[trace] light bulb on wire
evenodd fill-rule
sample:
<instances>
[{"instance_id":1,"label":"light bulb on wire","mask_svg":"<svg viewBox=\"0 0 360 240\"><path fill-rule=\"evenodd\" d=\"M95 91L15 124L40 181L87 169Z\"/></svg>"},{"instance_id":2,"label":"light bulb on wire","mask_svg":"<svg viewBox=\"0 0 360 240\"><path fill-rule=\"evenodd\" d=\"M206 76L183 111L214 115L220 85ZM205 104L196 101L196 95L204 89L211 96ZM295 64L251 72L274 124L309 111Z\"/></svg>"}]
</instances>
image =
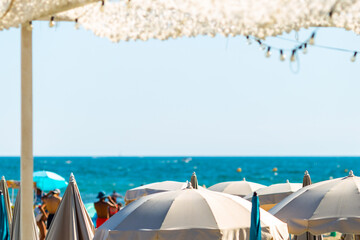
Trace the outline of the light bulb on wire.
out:
<instances>
[{"instance_id":1,"label":"light bulb on wire","mask_svg":"<svg viewBox=\"0 0 360 240\"><path fill-rule=\"evenodd\" d=\"M246 36L248 46L249 45L253 44L252 43L252 42L249 36Z\"/></svg>"},{"instance_id":2,"label":"light bulb on wire","mask_svg":"<svg viewBox=\"0 0 360 240\"><path fill-rule=\"evenodd\" d=\"M75 22L74 28L77 30L78 30L80 26L79 25L78 19L76 17Z\"/></svg>"},{"instance_id":3,"label":"light bulb on wire","mask_svg":"<svg viewBox=\"0 0 360 240\"><path fill-rule=\"evenodd\" d=\"M315 33L316 32L312 33L310 40L309 38L309 43L310 45L314 45L315 43Z\"/></svg>"},{"instance_id":4,"label":"light bulb on wire","mask_svg":"<svg viewBox=\"0 0 360 240\"><path fill-rule=\"evenodd\" d=\"M355 62L356 60L357 52L354 52L354 53L350 60L352 61L350 62Z\"/></svg>"},{"instance_id":5,"label":"light bulb on wire","mask_svg":"<svg viewBox=\"0 0 360 240\"><path fill-rule=\"evenodd\" d=\"M307 48L307 44L306 42L303 46L303 54L306 54L308 50Z\"/></svg>"},{"instance_id":6,"label":"light bulb on wire","mask_svg":"<svg viewBox=\"0 0 360 240\"><path fill-rule=\"evenodd\" d=\"M295 62L296 58L295 53L296 55L296 50L294 50L296 49L292 50L292 54L290 60L291 62Z\"/></svg>"},{"instance_id":7,"label":"light bulb on wire","mask_svg":"<svg viewBox=\"0 0 360 240\"><path fill-rule=\"evenodd\" d=\"M285 61L286 57L283 52L283 50L280 50L280 61Z\"/></svg>"},{"instance_id":8,"label":"light bulb on wire","mask_svg":"<svg viewBox=\"0 0 360 240\"><path fill-rule=\"evenodd\" d=\"M101 3L100 11L103 12L104 12L105 0L102 0Z\"/></svg>"},{"instance_id":9,"label":"light bulb on wire","mask_svg":"<svg viewBox=\"0 0 360 240\"><path fill-rule=\"evenodd\" d=\"M268 47L266 52L265 55L268 59L271 55L271 50L270 52L271 48L272 47Z\"/></svg>"},{"instance_id":10,"label":"light bulb on wire","mask_svg":"<svg viewBox=\"0 0 360 240\"><path fill-rule=\"evenodd\" d=\"M257 40L258 44L259 42L260 50L265 50L266 48L266 46L260 41L262 40Z\"/></svg>"},{"instance_id":11,"label":"light bulb on wire","mask_svg":"<svg viewBox=\"0 0 360 240\"><path fill-rule=\"evenodd\" d=\"M54 22L55 17L53 16L52 16L49 22L49 27L54 27L55 25L55 20Z\"/></svg>"},{"instance_id":12,"label":"light bulb on wire","mask_svg":"<svg viewBox=\"0 0 360 240\"><path fill-rule=\"evenodd\" d=\"M33 27L32 25L32 21L29 21L29 22L26 28L28 31L32 31Z\"/></svg>"}]
</instances>

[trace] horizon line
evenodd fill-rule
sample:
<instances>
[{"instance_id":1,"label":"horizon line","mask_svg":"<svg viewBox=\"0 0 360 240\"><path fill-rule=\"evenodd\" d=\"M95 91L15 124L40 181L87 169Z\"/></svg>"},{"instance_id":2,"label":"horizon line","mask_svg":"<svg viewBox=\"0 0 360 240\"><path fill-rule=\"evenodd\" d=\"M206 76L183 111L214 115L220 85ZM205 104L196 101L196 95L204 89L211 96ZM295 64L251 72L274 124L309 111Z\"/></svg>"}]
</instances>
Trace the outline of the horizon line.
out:
<instances>
[{"instance_id":1,"label":"horizon line","mask_svg":"<svg viewBox=\"0 0 360 240\"><path fill-rule=\"evenodd\" d=\"M181 157L185 158L190 157L243 157L294 157L360 157L360 155L35 155L32 157L135 157L139 158L156 157ZM0 155L1 159L3 157L22 157L19 155Z\"/></svg>"}]
</instances>

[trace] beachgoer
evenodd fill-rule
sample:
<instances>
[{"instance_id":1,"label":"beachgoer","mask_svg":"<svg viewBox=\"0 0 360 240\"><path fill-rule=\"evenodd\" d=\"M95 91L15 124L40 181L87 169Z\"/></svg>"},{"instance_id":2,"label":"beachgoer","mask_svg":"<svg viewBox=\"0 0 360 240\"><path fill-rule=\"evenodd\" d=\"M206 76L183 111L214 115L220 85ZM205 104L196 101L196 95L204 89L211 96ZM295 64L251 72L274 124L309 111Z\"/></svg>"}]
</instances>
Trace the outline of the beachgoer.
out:
<instances>
[{"instance_id":1,"label":"beachgoer","mask_svg":"<svg viewBox=\"0 0 360 240\"><path fill-rule=\"evenodd\" d=\"M36 207L34 211L35 211L35 217L37 225L39 229L40 235L40 240L45 240L46 233L47 233L45 221L47 220L47 214L44 209L43 206L40 205Z\"/></svg>"},{"instance_id":2,"label":"beachgoer","mask_svg":"<svg viewBox=\"0 0 360 240\"><path fill-rule=\"evenodd\" d=\"M117 202L117 198L119 197L119 198L123 197L119 194L115 192L117 191L113 191L112 195L111 196L111 197L113 201L116 205L116 207L109 207L109 216L111 217L117 213L120 209L122 206L122 204Z\"/></svg>"},{"instance_id":3,"label":"beachgoer","mask_svg":"<svg viewBox=\"0 0 360 240\"><path fill-rule=\"evenodd\" d=\"M60 195L60 190L58 189L53 190L55 191L50 191L49 193L42 197L42 199L44 202L43 206L45 207L49 214L48 213L47 224L47 228L48 230L50 226L54 216L60 203L62 198L58 195Z\"/></svg>"},{"instance_id":4,"label":"beachgoer","mask_svg":"<svg viewBox=\"0 0 360 240\"><path fill-rule=\"evenodd\" d=\"M100 200L94 203L94 205L95 209L97 213L96 227L98 228L99 227L105 222L109 219L109 208L111 207L115 207L117 206L115 202L113 202L112 198L108 196L106 196L105 192L101 191L103 192L99 192L97 198ZM105 200L107 197L109 201L107 203Z\"/></svg>"},{"instance_id":5,"label":"beachgoer","mask_svg":"<svg viewBox=\"0 0 360 240\"><path fill-rule=\"evenodd\" d=\"M35 188L36 192L35 202L36 206L37 204L41 204L42 203L41 199L43 195L43 191L39 188L36 186L36 182L35 184Z\"/></svg>"}]
</instances>

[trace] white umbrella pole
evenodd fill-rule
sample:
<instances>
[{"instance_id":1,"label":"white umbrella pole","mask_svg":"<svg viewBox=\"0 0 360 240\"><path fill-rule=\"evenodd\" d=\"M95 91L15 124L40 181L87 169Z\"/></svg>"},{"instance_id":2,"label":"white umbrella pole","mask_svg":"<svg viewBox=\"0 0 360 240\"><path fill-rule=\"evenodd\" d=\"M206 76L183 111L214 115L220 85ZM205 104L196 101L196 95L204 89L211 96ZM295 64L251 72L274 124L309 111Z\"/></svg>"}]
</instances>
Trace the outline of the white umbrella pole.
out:
<instances>
[{"instance_id":1,"label":"white umbrella pole","mask_svg":"<svg viewBox=\"0 0 360 240\"><path fill-rule=\"evenodd\" d=\"M25 240L34 235L33 225L31 224L33 216L33 156L32 109L32 33L31 29L28 29L26 25L22 25L21 28L21 194L20 217L20 231L21 240Z\"/></svg>"}]
</instances>

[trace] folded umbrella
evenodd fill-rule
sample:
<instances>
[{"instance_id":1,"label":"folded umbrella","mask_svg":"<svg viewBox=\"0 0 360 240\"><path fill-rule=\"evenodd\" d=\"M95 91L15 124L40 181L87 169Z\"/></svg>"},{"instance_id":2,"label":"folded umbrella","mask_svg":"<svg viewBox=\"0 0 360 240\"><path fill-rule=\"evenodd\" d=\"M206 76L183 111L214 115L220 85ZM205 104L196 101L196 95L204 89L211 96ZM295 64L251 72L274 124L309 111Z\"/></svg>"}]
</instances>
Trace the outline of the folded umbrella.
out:
<instances>
[{"instance_id":1,"label":"folded umbrella","mask_svg":"<svg viewBox=\"0 0 360 240\"><path fill-rule=\"evenodd\" d=\"M10 200L7 183L4 176L1 178L0 185L0 191L2 191L5 203L5 207L7 215L9 227L9 229L11 229L12 215L11 205Z\"/></svg>"},{"instance_id":2,"label":"folded umbrella","mask_svg":"<svg viewBox=\"0 0 360 240\"><path fill-rule=\"evenodd\" d=\"M256 192L254 192L252 200L251 220L250 233L250 240L261 240L261 232L260 213L260 208L259 210L260 205L259 203L259 199Z\"/></svg>"},{"instance_id":3,"label":"folded umbrella","mask_svg":"<svg viewBox=\"0 0 360 240\"><path fill-rule=\"evenodd\" d=\"M4 196L0 190L0 240L10 240L10 233L9 229L8 218L6 210Z\"/></svg>"},{"instance_id":4,"label":"folded umbrella","mask_svg":"<svg viewBox=\"0 0 360 240\"><path fill-rule=\"evenodd\" d=\"M23 240L21 239L20 230L20 209L21 195L20 193L21 189L19 189L16 199L15 204L13 215L12 225L11 232L11 240ZM38 228L36 224L35 216L33 215L31 220L32 221L27 223L30 224L33 226L33 235L31 236L27 236L25 240L37 240L39 239Z\"/></svg>"},{"instance_id":5,"label":"folded umbrella","mask_svg":"<svg viewBox=\"0 0 360 240\"><path fill-rule=\"evenodd\" d=\"M92 240L94 235L95 228L82 200L73 173L70 176L69 184L65 192L61 202L55 215L50 227L49 231L46 236L46 239L53 240Z\"/></svg>"}]
</instances>

